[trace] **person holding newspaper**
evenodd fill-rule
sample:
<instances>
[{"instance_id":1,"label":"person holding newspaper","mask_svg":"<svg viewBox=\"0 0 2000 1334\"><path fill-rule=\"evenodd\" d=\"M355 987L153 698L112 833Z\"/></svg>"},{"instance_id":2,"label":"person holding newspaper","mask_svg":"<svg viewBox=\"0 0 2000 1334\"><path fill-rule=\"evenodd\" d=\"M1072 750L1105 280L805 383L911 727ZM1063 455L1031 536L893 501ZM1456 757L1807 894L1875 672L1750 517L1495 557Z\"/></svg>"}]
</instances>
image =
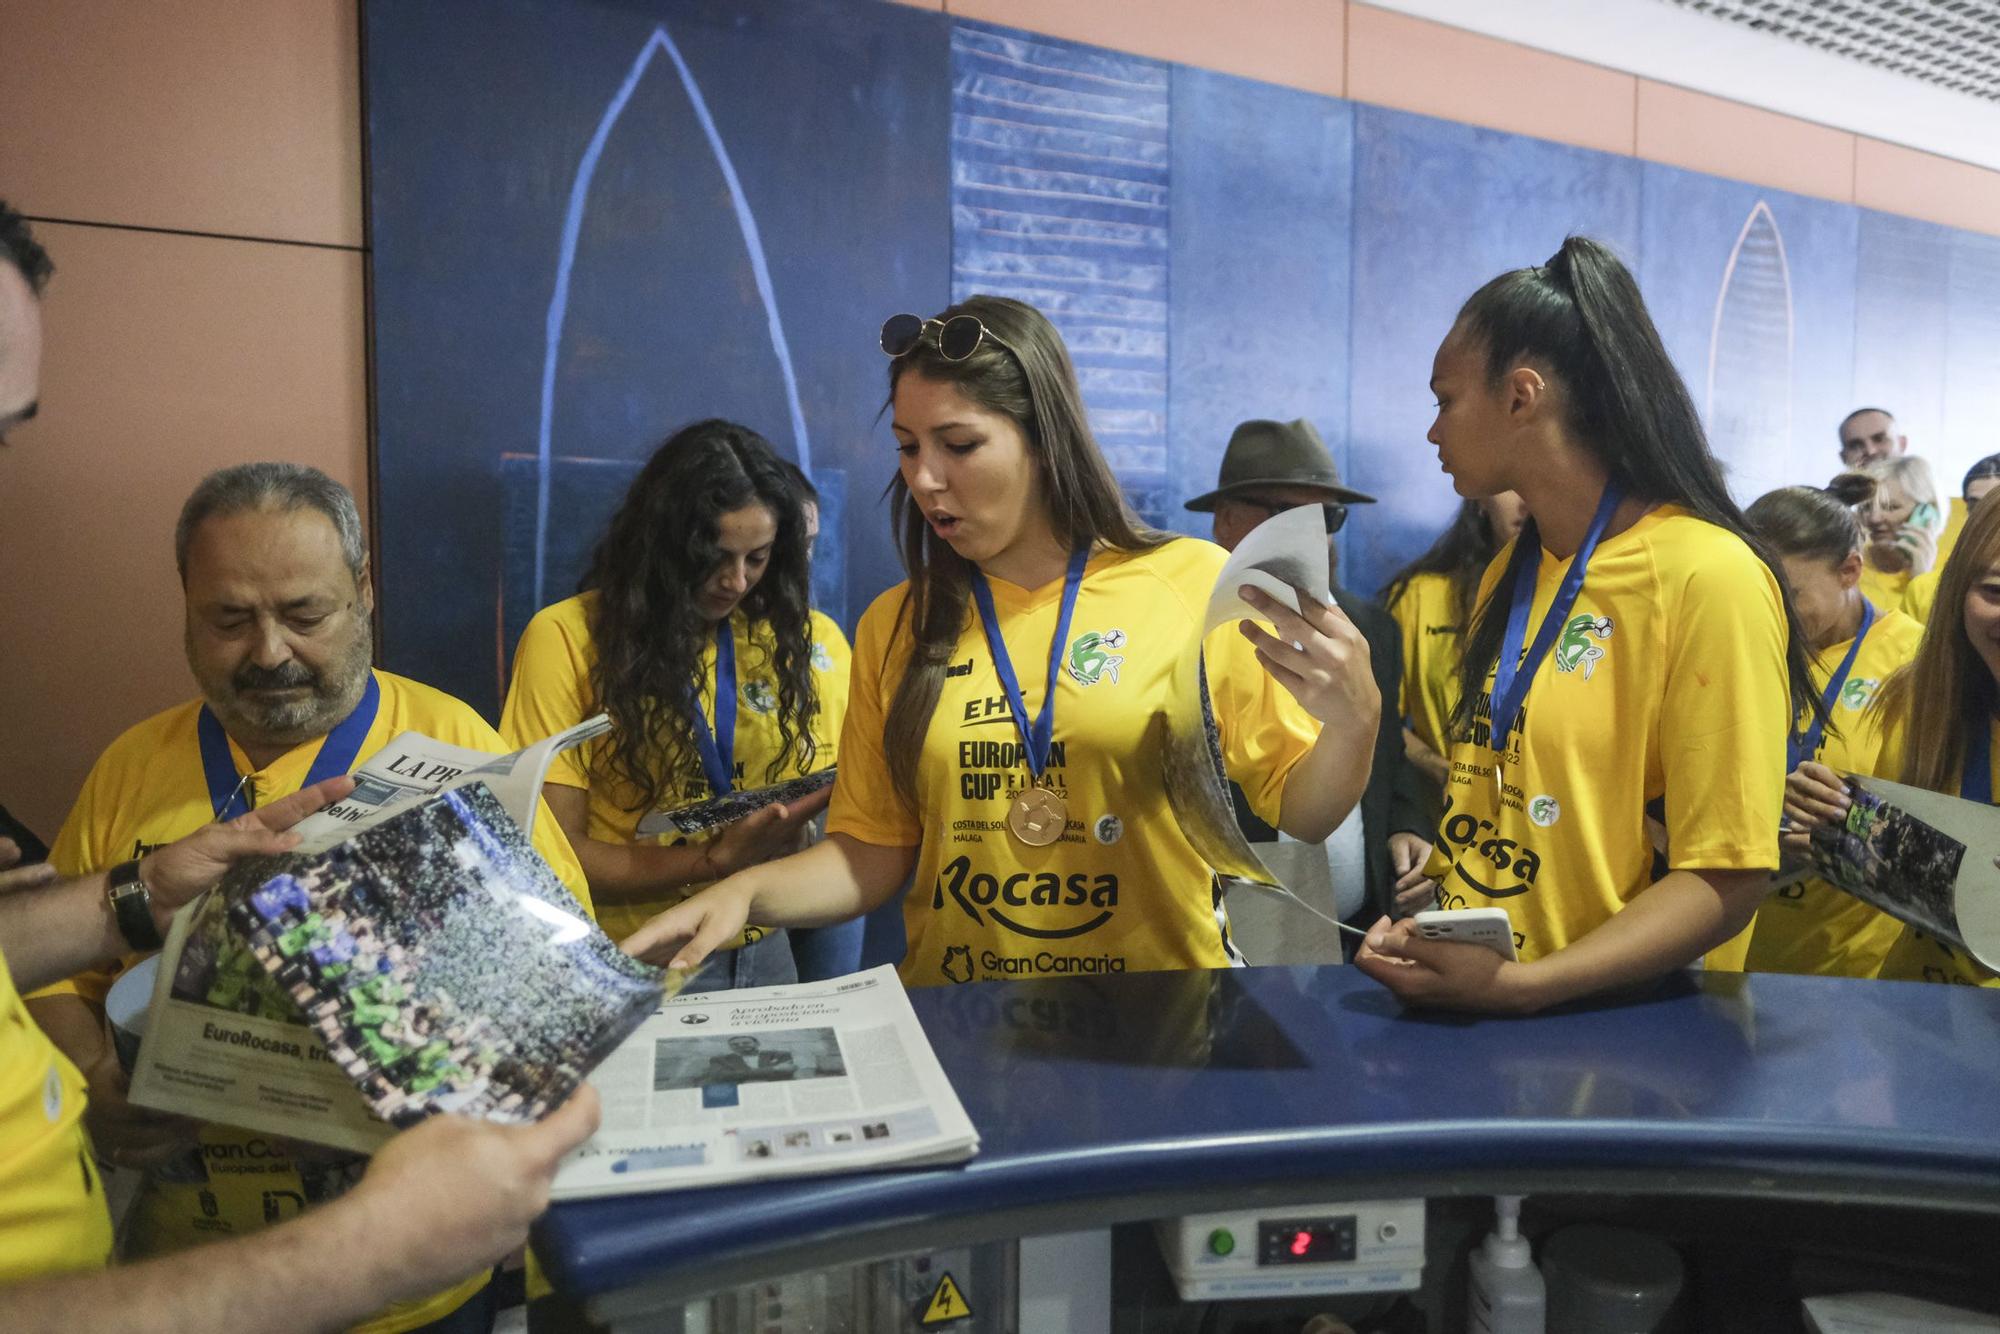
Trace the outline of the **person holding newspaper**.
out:
<instances>
[{"instance_id":1,"label":"person holding newspaper","mask_svg":"<svg viewBox=\"0 0 2000 1334\"><path fill-rule=\"evenodd\" d=\"M96 872L361 765L407 731L467 750L503 751L497 733L466 704L418 682L371 667L373 595L358 507L348 489L314 469L290 463L253 463L220 470L203 479L183 506L176 532L176 556L185 596L187 660L202 694L131 726L96 760L55 841L51 861L66 876ZM127 1224L126 1253L139 1257L179 1251L218 1236L251 1233L278 1217L330 1199L352 1181L359 1159L295 1151L269 1137L220 1125L200 1125L135 1108L125 1099L126 1076L106 1035L102 1006L114 976L142 956L137 952L48 988L27 1000L35 1019L89 1078L95 1150L113 1165L147 1172ZM379 1313L370 1334L412 1329L463 1310L472 1318L486 1301L483 1274L417 1302ZM587 909L590 892L566 837L544 807L531 832L535 848ZM246 957L239 982L269 988Z\"/></svg>"},{"instance_id":2,"label":"person holding newspaper","mask_svg":"<svg viewBox=\"0 0 2000 1334\"><path fill-rule=\"evenodd\" d=\"M186 1330L207 1334L342 1329L389 1302L415 1302L426 1293L483 1273L525 1241L530 1223L542 1212L557 1163L597 1129L600 1104L588 1085L541 1123L515 1128L442 1115L395 1137L376 1155L359 1185L334 1203L280 1226L178 1255L110 1269L112 1227L82 1125L83 1077L26 1016L18 992L108 960L132 947L134 932L164 933L174 910L207 889L239 858L283 852L297 841L283 829L352 789L350 779L336 776L227 822L209 824L138 859L129 878L102 872L0 895L0 1139L9 1149L0 1159L0 1305L14 1334L47 1334L76 1328Z\"/></svg>"},{"instance_id":3,"label":"person holding newspaper","mask_svg":"<svg viewBox=\"0 0 2000 1334\"><path fill-rule=\"evenodd\" d=\"M1738 942L1777 868L1785 732L1800 711L1823 715L1806 664L1806 642L1774 564L1744 527L1696 413L1628 270L1599 242L1572 236L1547 263L1502 274L1471 295L1436 353L1431 380L1439 411L1428 436L1462 497L1519 493L1529 522L1488 568L1466 639L1450 745L1447 800L1429 869L1447 907L1502 907L1511 919L1518 962L1477 944L1425 939L1410 922L1378 922L1355 962L1409 1005L1522 1013L1669 972ZM1669 856L1658 865L1647 817L1663 821Z\"/></svg>"},{"instance_id":4,"label":"person holding newspaper","mask_svg":"<svg viewBox=\"0 0 2000 1334\"><path fill-rule=\"evenodd\" d=\"M744 426L712 419L684 427L659 447L633 482L593 556L581 593L543 609L531 620L519 643L501 725L502 734L531 741L603 711L614 720L612 734L557 757L545 778L545 799L576 845L608 935L621 940L692 889L796 848L827 796L766 805L709 836L663 840L640 833L646 816L826 769L833 764L847 695L848 645L834 625L810 607L809 536L799 493L770 443ZM733 932L726 958L688 982L689 992L792 982L797 977L788 942L759 922Z\"/></svg>"},{"instance_id":5,"label":"person holding newspaper","mask_svg":"<svg viewBox=\"0 0 2000 1334\"><path fill-rule=\"evenodd\" d=\"M979 295L932 318L895 315L882 328L899 469L891 484L894 529L910 579L876 599L857 627L854 684L825 841L802 853L737 873L655 918L625 944L647 960L693 964L735 937L746 921L808 925L851 919L887 901L916 873L904 905L908 944L901 975L911 985L1000 977L1227 965L1233 955L1216 880L1174 819L1163 778L1172 665L1194 635L1225 556L1213 543L1146 530L1128 510L1090 430L1068 349L1040 311L1016 301ZM1207 641L1207 677L1221 752L1260 816L1303 841L1322 840L1355 805L1367 780L1380 703L1363 640L1341 609L1312 602L1297 612L1251 590L1248 596L1277 629L1220 627Z\"/></svg>"},{"instance_id":6,"label":"person holding newspaper","mask_svg":"<svg viewBox=\"0 0 2000 1334\"><path fill-rule=\"evenodd\" d=\"M1894 608L1876 608L1860 591L1865 534L1853 508L1871 497L1875 484L1866 475L1850 473L1838 476L1828 488L1785 487L1758 498L1745 513L1749 526L1779 558L1813 654L1812 675L1828 717L1823 721L1805 715L1796 720L1789 739L1789 770L1838 787L1833 771L1872 771L1882 743L1875 703L1882 683L1914 656L1924 627ZM1900 930L1898 922L1819 877L1802 877L1785 884L1765 899L1755 919L1746 966L1750 970L1873 978Z\"/></svg>"},{"instance_id":7,"label":"person holding newspaper","mask_svg":"<svg viewBox=\"0 0 2000 1334\"><path fill-rule=\"evenodd\" d=\"M1855 765L1852 771L1991 805L1996 788L1995 739L2000 730L2000 556L2000 505L1976 504L1941 573L1934 610L1913 659L1883 684L1877 704L1883 741L1872 765ZM2000 977L1965 953L1919 929L1904 924L1889 948L1878 975L1886 979L2000 986ZM1805 764L1794 771L1787 784L1788 850L1804 854L1814 826L1844 821L1852 802L1834 771Z\"/></svg>"}]
</instances>

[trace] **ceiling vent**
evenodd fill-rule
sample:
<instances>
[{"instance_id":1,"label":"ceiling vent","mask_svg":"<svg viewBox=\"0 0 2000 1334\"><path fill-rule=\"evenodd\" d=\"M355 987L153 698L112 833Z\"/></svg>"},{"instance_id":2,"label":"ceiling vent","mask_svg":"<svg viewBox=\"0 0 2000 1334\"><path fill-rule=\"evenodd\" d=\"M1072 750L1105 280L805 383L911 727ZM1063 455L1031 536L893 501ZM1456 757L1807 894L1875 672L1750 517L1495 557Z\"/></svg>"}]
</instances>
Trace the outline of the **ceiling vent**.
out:
<instances>
[{"instance_id":1,"label":"ceiling vent","mask_svg":"<svg viewBox=\"0 0 2000 1334\"><path fill-rule=\"evenodd\" d=\"M1681 9L1717 18L1921 81L1949 91L2000 103L2000 0L1742 0L1662 0Z\"/></svg>"}]
</instances>

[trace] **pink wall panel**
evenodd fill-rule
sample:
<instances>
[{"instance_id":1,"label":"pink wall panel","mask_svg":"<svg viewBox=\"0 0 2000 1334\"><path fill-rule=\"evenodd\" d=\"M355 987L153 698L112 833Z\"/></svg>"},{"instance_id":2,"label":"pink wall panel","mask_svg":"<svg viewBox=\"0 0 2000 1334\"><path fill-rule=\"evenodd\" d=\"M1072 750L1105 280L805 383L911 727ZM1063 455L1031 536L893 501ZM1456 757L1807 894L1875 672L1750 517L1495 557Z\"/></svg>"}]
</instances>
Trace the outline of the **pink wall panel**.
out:
<instances>
[{"instance_id":1,"label":"pink wall panel","mask_svg":"<svg viewBox=\"0 0 2000 1334\"><path fill-rule=\"evenodd\" d=\"M1677 166L1841 202L1853 200L1855 136L1842 131L1642 78L1637 85L1637 156Z\"/></svg>"},{"instance_id":2,"label":"pink wall panel","mask_svg":"<svg viewBox=\"0 0 2000 1334\"><path fill-rule=\"evenodd\" d=\"M1634 77L1355 2L1349 6L1346 96L1357 100L1609 152L1632 153L1636 81Z\"/></svg>"},{"instance_id":3,"label":"pink wall panel","mask_svg":"<svg viewBox=\"0 0 2000 1334\"><path fill-rule=\"evenodd\" d=\"M2000 236L2000 173L1865 137L1857 140L1855 202L1866 207L1913 216L1956 227Z\"/></svg>"},{"instance_id":4,"label":"pink wall panel","mask_svg":"<svg viewBox=\"0 0 2000 1334\"><path fill-rule=\"evenodd\" d=\"M356 0L176 0L171 4L100 0L0 0L0 127L0 195L35 215L348 245L360 245L360 92Z\"/></svg>"}]
</instances>

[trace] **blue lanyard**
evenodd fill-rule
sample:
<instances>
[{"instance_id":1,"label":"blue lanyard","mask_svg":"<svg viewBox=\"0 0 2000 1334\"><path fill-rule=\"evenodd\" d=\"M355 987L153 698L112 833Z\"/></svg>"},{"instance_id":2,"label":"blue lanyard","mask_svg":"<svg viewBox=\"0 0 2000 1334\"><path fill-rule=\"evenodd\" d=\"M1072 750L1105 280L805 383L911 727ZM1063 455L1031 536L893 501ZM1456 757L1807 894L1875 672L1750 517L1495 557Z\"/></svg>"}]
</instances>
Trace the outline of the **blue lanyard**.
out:
<instances>
[{"instance_id":1,"label":"blue lanyard","mask_svg":"<svg viewBox=\"0 0 2000 1334\"><path fill-rule=\"evenodd\" d=\"M252 810L247 776L238 776L226 731L205 703L198 714L198 744L214 818L226 822ZM325 779L349 773L354 768L360 749L375 721L380 701L379 683L371 669L361 700L347 718L326 735L301 787L309 787Z\"/></svg>"},{"instance_id":2,"label":"blue lanyard","mask_svg":"<svg viewBox=\"0 0 2000 1334\"><path fill-rule=\"evenodd\" d=\"M724 618L716 626L716 658L714 703L715 723L713 731L701 711L698 698L691 702L690 711L695 741L701 763L713 794L720 797L734 792L733 755L738 706L733 638L730 619Z\"/></svg>"},{"instance_id":3,"label":"blue lanyard","mask_svg":"<svg viewBox=\"0 0 2000 1334\"><path fill-rule=\"evenodd\" d=\"M1991 720L1983 720L1968 739L1967 754L1959 792L1961 798L1983 804L1992 804L1991 746Z\"/></svg>"},{"instance_id":4,"label":"blue lanyard","mask_svg":"<svg viewBox=\"0 0 2000 1334\"><path fill-rule=\"evenodd\" d=\"M1019 682L1001 631L990 587L983 573L975 568L972 574L972 589L994 666L1009 703L1014 722L1024 744L1031 773L1038 781L1047 765L1052 746L1055 695L1059 671L1088 555L1088 545L1074 551L1067 567L1055 635L1050 647L1044 698L1040 711L1030 727Z\"/></svg>"},{"instance_id":5,"label":"blue lanyard","mask_svg":"<svg viewBox=\"0 0 2000 1334\"><path fill-rule=\"evenodd\" d=\"M1874 607L1864 597L1861 623L1844 658L1826 686L1821 701L1823 714L1830 713L1843 688L1876 615ZM1823 738L1825 717L1815 719L1804 733L1794 732L1788 739L1788 754L1787 773L1796 770L1800 763L1817 755Z\"/></svg>"},{"instance_id":6,"label":"blue lanyard","mask_svg":"<svg viewBox=\"0 0 2000 1334\"><path fill-rule=\"evenodd\" d=\"M1523 660L1523 646L1538 577L1541 551L1538 539L1533 553L1519 558L1505 633L1496 666L1491 705L1491 747L1497 754L1505 754L1507 738L1541 664L1560 635L1584 583L1588 564L1623 496L1615 482L1607 481L1589 528Z\"/></svg>"}]
</instances>

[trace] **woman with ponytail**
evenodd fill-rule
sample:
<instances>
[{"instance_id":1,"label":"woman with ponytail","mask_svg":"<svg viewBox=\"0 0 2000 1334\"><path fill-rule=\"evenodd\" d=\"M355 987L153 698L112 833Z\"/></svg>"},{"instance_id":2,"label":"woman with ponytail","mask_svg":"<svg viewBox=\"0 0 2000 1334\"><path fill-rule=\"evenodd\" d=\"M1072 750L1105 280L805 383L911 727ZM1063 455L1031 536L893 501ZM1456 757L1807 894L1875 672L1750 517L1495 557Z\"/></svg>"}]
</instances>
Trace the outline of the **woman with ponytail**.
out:
<instances>
[{"instance_id":1,"label":"woman with ponytail","mask_svg":"<svg viewBox=\"0 0 2000 1334\"><path fill-rule=\"evenodd\" d=\"M1219 546L1151 531L1133 519L1090 433L1071 360L1056 329L1032 306L977 296L930 319L896 315L882 327L898 470L889 485L893 524L909 578L877 599L857 626L849 707L825 841L801 854L739 873L656 918L625 947L654 961L691 965L749 920L781 926L826 924L869 912L915 878L904 899L906 983L1225 965L1233 960L1217 881L1179 827L1164 793L1165 729L1174 663L1199 621L1225 557ZM1205 642L1208 680L1223 758L1261 818L1306 842L1323 840L1355 805L1367 780L1381 706L1363 638L1339 608L1308 603L1301 613L1258 598L1279 634L1222 626Z\"/></svg>"},{"instance_id":2,"label":"woman with ponytail","mask_svg":"<svg viewBox=\"0 0 2000 1334\"><path fill-rule=\"evenodd\" d=\"M1410 923L1378 922L1356 962L1410 1004L1522 1013L1683 967L1715 951L1710 965L1740 963L1743 934L1777 866L1787 727L1796 715L1822 716L1810 679L1803 635L1777 572L1729 496L1691 402L1627 269L1600 243L1572 236L1546 265L1501 274L1469 298L1433 359L1438 416L1428 436L1461 496L1519 492L1530 515L1519 537L1488 568L1469 629L1452 729L1450 778L1431 868L1446 907L1503 907L1511 917L1519 959L1507 962L1483 946L1423 939ZM1645 825L1650 811L1665 825L1670 854L1659 863Z\"/></svg>"},{"instance_id":3,"label":"woman with ponytail","mask_svg":"<svg viewBox=\"0 0 2000 1334\"><path fill-rule=\"evenodd\" d=\"M1826 489L1803 486L1782 488L1757 499L1745 513L1751 529L1779 559L1813 657L1813 679L1828 717L1822 725L1808 716L1797 719L1787 742L1790 771L1838 789L1837 772L1874 772L1882 742L1875 703L1882 683L1914 656L1924 627L1895 609L1879 607L1861 593L1865 534L1854 512L1872 498L1875 480L1859 472L1839 475ZM1746 966L1749 970L1873 978L1901 928L1897 922L1820 878L1798 875L1766 898L1756 916Z\"/></svg>"},{"instance_id":4,"label":"woman with ponytail","mask_svg":"<svg viewBox=\"0 0 2000 1334\"><path fill-rule=\"evenodd\" d=\"M2000 714L2000 505L1974 506L1942 571L1935 606L1913 660L1884 683L1877 705L1883 740L1872 769L1856 766L1853 771L1990 804L1997 788L1994 761ZM1880 978L2000 986L2000 977L1960 951L1913 927L1902 925L1879 971ZM1797 831L1787 840L1800 853L1814 825L1845 820L1850 802L1835 773L1796 771L1787 782L1786 816Z\"/></svg>"}]
</instances>

